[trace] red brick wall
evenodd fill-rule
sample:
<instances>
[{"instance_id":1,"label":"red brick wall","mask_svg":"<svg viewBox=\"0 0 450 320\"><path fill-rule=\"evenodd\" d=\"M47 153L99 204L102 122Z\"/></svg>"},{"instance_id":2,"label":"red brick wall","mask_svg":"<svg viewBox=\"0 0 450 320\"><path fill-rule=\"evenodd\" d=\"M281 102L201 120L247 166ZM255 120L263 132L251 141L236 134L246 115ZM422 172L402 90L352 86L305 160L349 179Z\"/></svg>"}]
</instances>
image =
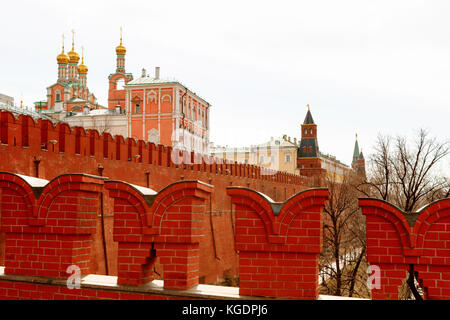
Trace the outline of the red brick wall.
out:
<instances>
[{"instance_id":1,"label":"red brick wall","mask_svg":"<svg viewBox=\"0 0 450 320\"><path fill-rule=\"evenodd\" d=\"M205 203L213 189L208 185L197 182L181 182L170 185L154 196L144 196L130 185L120 182L106 182L106 186L114 200L114 241L119 243L118 266L118 284L136 285L143 284L154 279L154 265L157 256L163 269L164 287L172 289L187 289L198 284L199 274L199 243L203 235Z\"/></svg>"},{"instance_id":2,"label":"red brick wall","mask_svg":"<svg viewBox=\"0 0 450 320\"><path fill-rule=\"evenodd\" d=\"M98 210L98 195L106 192L102 189L104 184L114 200L114 241L118 242L118 284L133 285L145 284L154 279L153 274L153 266L157 256L163 268L164 288L171 289L188 289L198 284L199 274L199 243L204 233L203 226L205 203L213 189L212 186L194 181L183 181L169 185L157 194L148 189L146 194L127 183L116 181L106 181L101 177L79 174L69 174L60 176L45 184L35 185L31 178L9 173L0 173L1 199L0 203L1 221L1 230L5 235L5 274L9 276L13 275L67 279L67 271L69 266L75 265L83 276L92 273L90 269L91 247L93 236L96 232L96 217ZM4 296L15 297L15 290L7 290ZM53 292L55 300L64 288L60 288ZM30 289L30 285L23 284L23 290Z\"/></svg>"},{"instance_id":3,"label":"red brick wall","mask_svg":"<svg viewBox=\"0 0 450 320\"><path fill-rule=\"evenodd\" d=\"M275 203L263 195L252 190L244 188L233 188L229 187L228 193L236 207L236 247L239 251L240 294L256 296L277 297L296 299L318 299L318 256L322 248L322 225L321 210L328 198L328 191L324 189L312 189L297 194L283 203Z\"/></svg>"},{"instance_id":4,"label":"red brick wall","mask_svg":"<svg viewBox=\"0 0 450 320\"><path fill-rule=\"evenodd\" d=\"M200 244L205 232L205 212L208 200L214 188L210 185L196 181L180 181L167 186L157 193L128 183L85 174L68 174L57 177L50 182L40 181L38 185L32 178L10 173L0 173L0 191L1 230L5 235L5 274L0 276L0 298L9 299L23 298L28 299L156 299L177 297L173 290L188 290L199 284ZM240 262L241 280L239 286L240 295L246 295L281 298L317 299L318 287L318 254L321 250L322 238L321 210L328 197L327 189L313 189L301 192L282 203L276 203L264 195L243 187L229 187L228 192L236 209L236 249L240 251ZM114 282L109 290L99 284L94 285L97 289L91 290L92 285L86 284L80 290L68 289L66 281L70 274L68 267L80 267L80 277L91 273L92 241L98 230L95 217L99 210L99 197L108 193L113 200L113 238L118 244L117 264L118 268L117 286ZM172 290L167 293L142 286L135 290L146 293L127 294L119 291L130 291L129 286L145 285L155 278L155 263L158 257L161 266L164 289Z\"/></svg>"},{"instance_id":5,"label":"red brick wall","mask_svg":"<svg viewBox=\"0 0 450 320\"><path fill-rule=\"evenodd\" d=\"M94 130L75 129L65 130L65 146L60 148L60 125L53 126L46 121L40 120L35 121L28 117L28 146L22 146L22 121L16 120L10 112L0 112L0 170L12 172L31 176L35 176L35 160L39 160L39 177L50 180L61 174L78 172L99 175L99 165L103 168L103 176L116 180L120 180L147 187L147 176L149 181L149 187L157 191L169 184L181 179L203 181L216 186L206 213L205 235L200 244L200 275L206 283L214 282L222 278L224 271L228 270L237 273L237 257L233 243L233 226L231 222L234 214L230 212L231 204L226 192L226 186L243 186L266 192L276 201L281 201L306 188L311 183L309 178L285 173L277 173L273 175L262 175L258 167L248 165L228 164L208 164L204 161L200 164L176 164L170 161L171 148L142 142L138 143L133 139L125 139L120 136L110 137L106 140ZM116 259L117 255L117 244L112 240L113 202L106 193L104 199L104 222L108 264L110 275L117 275ZM92 256L97 259L91 261L91 267L96 269L96 273L105 274L105 266L101 232L95 234ZM47 143L50 140L57 140L56 144ZM142 158L134 158L139 154ZM43 130L48 124L48 130ZM2 244L0 234L0 249Z\"/></svg>"},{"instance_id":6,"label":"red brick wall","mask_svg":"<svg viewBox=\"0 0 450 320\"><path fill-rule=\"evenodd\" d=\"M67 175L61 176L47 184L37 199L34 194L34 190L21 178L12 174L0 173L1 201L1 231L5 234L6 240L4 259L5 272L9 274L34 275L65 278L68 265L76 265L80 267L82 273L86 274L90 272L89 263L91 248L92 236L95 232L96 216L98 209L98 193L104 180L82 175Z\"/></svg>"},{"instance_id":7,"label":"red brick wall","mask_svg":"<svg viewBox=\"0 0 450 320\"><path fill-rule=\"evenodd\" d=\"M379 265L381 273L381 288L372 290L372 299L398 299L398 288L407 275L410 265L414 265L414 271L418 271L418 278L424 292L424 299L450 299L450 199L445 199L434 202L424 208L419 212L414 214L417 218L412 226L409 225L404 213L396 207L384 201L373 199L360 199L359 204L362 209L362 213L366 216L367 242L367 259L371 265Z\"/></svg>"}]
</instances>

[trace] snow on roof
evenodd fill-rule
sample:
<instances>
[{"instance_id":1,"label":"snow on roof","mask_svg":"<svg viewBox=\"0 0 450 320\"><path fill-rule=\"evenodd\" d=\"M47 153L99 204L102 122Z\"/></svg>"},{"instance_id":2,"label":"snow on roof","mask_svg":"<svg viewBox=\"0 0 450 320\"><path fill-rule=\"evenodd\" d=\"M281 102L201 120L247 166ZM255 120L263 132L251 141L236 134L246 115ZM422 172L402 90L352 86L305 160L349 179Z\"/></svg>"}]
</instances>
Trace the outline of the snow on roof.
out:
<instances>
[{"instance_id":1,"label":"snow on roof","mask_svg":"<svg viewBox=\"0 0 450 320\"><path fill-rule=\"evenodd\" d=\"M43 187L47 185L48 181L48 180L38 178L34 177L17 174L17 176L18 176L24 180L32 187Z\"/></svg>"},{"instance_id":2,"label":"snow on roof","mask_svg":"<svg viewBox=\"0 0 450 320\"><path fill-rule=\"evenodd\" d=\"M136 185L132 184L128 184L137 190L144 195L155 195L158 193L152 189Z\"/></svg>"},{"instance_id":3,"label":"snow on roof","mask_svg":"<svg viewBox=\"0 0 450 320\"><path fill-rule=\"evenodd\" d=\"M72 117L90 116L94 116L111 115L117 115L113 112L115 112L115 110L105 109L93 109L95 110L91 110L87 113L82 112L78 112L72 115Z\"/></svg>"},{"instance_id":4,"label":"snow on roof","mask_svg":"<svg viewBox=\"0 0 450 320\"><path fill-rule=\"evenodd\" d=\"M110 114L110 110L108 109L94 109L89 112L89 115L105 115Z\"/></svg>"},{"instance_id":5,"label":"snow on roof","mask_svg":"<svg viewBox=\"0 0 450 320\"><path fill-rule=\"evenodd\" d=\"M172 80L148 77L142 77L135 79L127 83L126 85L134 85L153 84L174 83L180 83L180 82L174 79Z\"/></svg>"}]
</instances>

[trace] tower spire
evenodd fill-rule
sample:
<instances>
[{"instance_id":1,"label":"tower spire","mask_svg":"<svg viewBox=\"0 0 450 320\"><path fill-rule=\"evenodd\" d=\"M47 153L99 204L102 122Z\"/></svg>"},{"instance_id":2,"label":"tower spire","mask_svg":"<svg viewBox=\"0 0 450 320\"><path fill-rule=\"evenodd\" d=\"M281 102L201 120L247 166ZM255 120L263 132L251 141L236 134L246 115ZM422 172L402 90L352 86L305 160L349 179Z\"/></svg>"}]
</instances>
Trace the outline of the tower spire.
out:
<instances>
[{"instance_id":1,"label":"tower spire","mask_svg":"<svg viewBox=\"0 0 450 320\"><path fill-rule=\"evenodd\" d=\"M120 44L122 47L122 25L120 28Z\"/></svg>"},{"instance_id":2,"label":"tower spire","mask_svg":"<svg viewBox=\"0 0 450 320\"><path fill-rule=\"evenodd\" d=\"M355 165L360 155L359 146L358 144L357 133L355 135L356 140L355 138L355 143L354 147L353 156L352 165Z\"/></svg>"},{"instance_id":3,"label":"tower spire","mask_svg":"<svg viewBox=\"0 0 450 320\"><path fill-rule=\"evenodd\" d=\"M307 106L308 110L303 124L314 124L314 121L311 114L310 110L310 106L308 103Z\"/></svg>"},{"instance_id":4,"label":"tower spire","mask_svg":"<svg viewBox=\"0 0 450 320\"><path fill-rule=\"evenodd\" d=\"M75 33L74 29L71 30L72 34L72 51L74 51L74 35Z\"/></svg>"},{"instance_id":5,"label":"tower spire","mask_svg":"<svg viewBox=\"0 0 450 320\"><path fill-rule=\"evenodd\" d=\"M352 168L355 172L358 175L365 178L366 175L365 170L365 161L364 156L362 150L362 148L359 148L357 132L355 135L355 143L354 147L352 165L351 163Z\"/></svg>"}]
</instances>

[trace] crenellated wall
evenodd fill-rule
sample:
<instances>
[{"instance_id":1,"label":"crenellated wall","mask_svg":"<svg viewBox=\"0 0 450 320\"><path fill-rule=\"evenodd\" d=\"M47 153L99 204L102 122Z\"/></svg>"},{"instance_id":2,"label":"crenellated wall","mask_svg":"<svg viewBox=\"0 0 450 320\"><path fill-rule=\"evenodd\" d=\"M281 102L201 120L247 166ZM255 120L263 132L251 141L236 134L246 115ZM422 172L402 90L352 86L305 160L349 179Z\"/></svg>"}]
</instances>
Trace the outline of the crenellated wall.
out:
<instances>
[{"instance_id":1,"label":"crenellated wall","mask_svg":"<svg viewBox=\"0 0 450 320\"><path fill-rule=\"evenodd\" d=\"M248 299L254 297L290 299L318 299L318 256L322 248L322 210L329 197L328 190L322 188L303 190L284 201L273 201L268 195L245 187L229 186L225 189L234 209L235 217L231 247L238 251L240 286L231 290L212 286L199 286L202 275L202 248L210 230L209 200L216 191L214 186L200 181L181 180L167 185L158 192L146 187L104 177L80 173L63 174L49 180L8 172L0 172L0 229L4 240L0 247L0 299L170 299L174 298L213 299ZM411 269L414 273L424 299L450 299L450 198L438 200L413 213L405 213L391 204L381 200L365 198L358 201L366 220L367 242L367 260L372 268L372 299L398 300L399 288ZM107 195L111 201L111 240L107 246L116 245L116 254L108 260L111 267L115 268L117 276L102 276L98 264L98 238L104 231L105 224L98 223L98 217L103 215L102 204ZM74 266L80 271L80 290L68 287Z\"/></svg>"},{"instance_id":2,"label":"crenellated wall","mask_svg":"<svg viewBox=\"0 0 450 320\"><path fill-rule=\"evenodd\" d=\"M207 200L205 215L207 219L205 226L205 234L200 243L200 282L205 283L214 283L222 279L225 272L237 273L237 264L238 260L234 243L234 214L231 210L232 204L226 193L226 188L230 186L240 186L247 187L266 194L276 201L282 201L314 184L310 178L279 172L269 173L256 166L233 163L215 163L212 158L206 158L193 154L183 154L185 162L172 161L172 148L120 136L112 136L107 133L100 134L95 130L85 130L80 127L70 128L67 124L61 123L54 125L49 121L40 119L36 121L28 116L20 115L16 117L11 113L1 111L0 116L0 170L18 173L50 180L60 175L68 173L82 173L107 177L112 180L120 180L158 190L171 183L181 180L197 180L207 182L215 187L215 192ZM118 253L118 245L113 240L113 200L106 192L103 196L100 210L102 214L97 216L96 225L99 229L103 224L104 232L95 233L91 263L96 273L101 274L118 275L114 262ZM4 237L0 233L0 247ZM193 160L201 158L198 164Z\"/></svg>"},{"instance_id":3,"label":"crenellated wall","mask_svg":"<svg viewBox=\"0 0 450 320\"><path fill-rule=\"evenodd\" d=\"M327 189L312 189L301 192L284 202L274 202L265 195L246 188L229 188L228 192L236 206L236 240L242 272L239 288L228 288L209 286L199 286L200 244L205 234L207 202L210 194L215 192L214 186L198 181L177 181L158 191L124 182L86 174L67 174L59 176L51 181L7 172L0 172L0 228L5 235L4 267L0 267L0 299L228 299L247 299L255 297L294 299L318 299L318 255L321 249L321 211L328 196ZM92 264L92 239L102 230L95 225L95 217L100 211L100 197L108 193L113 200L113 238L120 248L114 262L118 270L117 277L96 275ZM156 280L156 263L161 265L161 280Z\"/></svg>"},{"instance_id":4,"label":"crenellated wall","mask_svg":"<svg viewBox=\"0 0 450 320\"><path fill-rule=\"evenodd\" d=\"M228 192L236 209L236 246L239 251L239 279L240 293L253 296L277 297L288 299L305 299L314 300L318 298L318 256L322 249L322 221L321 212L329 196L327 189L313 189L300 192L282 203L274 201L263 194L247 188L237 187L229 187Z\"/></svg>"}]
</instances>

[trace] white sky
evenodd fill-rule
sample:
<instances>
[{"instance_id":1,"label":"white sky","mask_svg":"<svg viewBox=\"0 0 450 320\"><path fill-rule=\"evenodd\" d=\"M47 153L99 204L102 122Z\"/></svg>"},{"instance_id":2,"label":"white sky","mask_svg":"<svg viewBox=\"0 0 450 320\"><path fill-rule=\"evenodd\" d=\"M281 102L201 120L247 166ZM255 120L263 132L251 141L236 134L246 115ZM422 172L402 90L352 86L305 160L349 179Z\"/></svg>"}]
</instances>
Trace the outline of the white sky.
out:
<instances>
[{"instance_id":1,"label":"white sky","mask_svg":"<svg viewBox=\"0 0 450 320\"><path fill-rule=\"evenodd\" d=\"M161 67L161 78L176 78L212 104L211 117L211 141L221 145L240 146L261 143L284 134L300 139L300 126L306 114L306 104L310 104L313 117L318 127L319 146L322 152L331 154L350 165L356 132L366 158L370 154L378 132L411 136L418 127L428 128L432 135L443 141L449 138L450 102L450 1L368 1L364 0L294 1L196 1L192 0L178 1L20 1L16 0L2 3L0 22L1 59L0 92L14 97L17 104L23 96L24 104L29 106L46 97L46 88L57 80L56 56L61 52L61 33L66 35L66 53L71 47L71 29L76 29L75 40L76 51L81 54L81 45L85 46L85 64L89 67L88 86L102 105L107 105L108 75L115 71L115 48L118 44L120 25L124 30L124 44L127 48L126 71L139 78L143 66L153 76L155 66Z\"/></svg>"}]
</instances>

